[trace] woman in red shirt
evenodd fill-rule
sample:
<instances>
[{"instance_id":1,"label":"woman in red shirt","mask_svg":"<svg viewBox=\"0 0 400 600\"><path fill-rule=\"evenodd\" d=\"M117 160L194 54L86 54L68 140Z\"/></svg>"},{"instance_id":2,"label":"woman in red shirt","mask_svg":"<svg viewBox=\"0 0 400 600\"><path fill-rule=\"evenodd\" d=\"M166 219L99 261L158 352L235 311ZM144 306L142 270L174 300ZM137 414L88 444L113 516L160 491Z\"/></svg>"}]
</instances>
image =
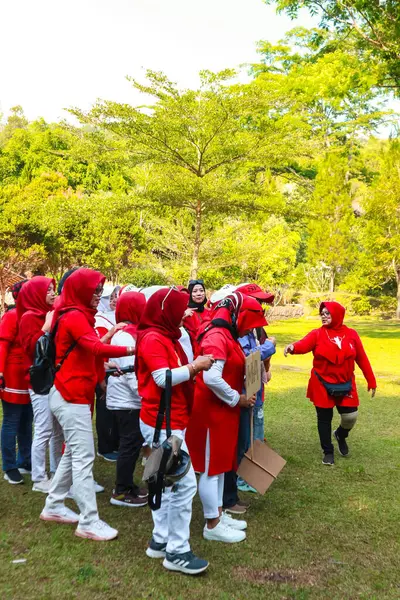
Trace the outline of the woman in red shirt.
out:
<instances>
[{"instance_id":1,"label":"woman in red shirt","mask_svg":"<svg viewBox=\"0 0 400 600\"><path fill-rule=\"evenodd\" d=\"M0 393L3 409L3 418L1 436L1 447L3 464L4 478L12 484L19 484L24 482L22 474L31 472L31 465L32 425L33 416L31 404L23 366L23 351L18 340L18 331L17 312L15 306L10 306L2 318L0 324ZM20 290L25 281L13 285L10 291L15 302ZM16 444L18 440L18 458L16 454Z\"/></svg>"},{"instance_id":2,"label":"woman in red shirt","mask_svg":"<svg viewBox=\"0 0 400 600\"><path fill-rule=\"evenodd\" d=\"M192 380L199 371L211 367L212 357L199 357L189 365L186 355L178 341L181 336L180 325L190 296L182 293L176 288L159 289L149 298L138 328L138 333L135 364L138 382L138 390L142 400L140 419L141 432L147 444L152 446L162 390L165 386L166 372L170 369L172 373L171 432L183 440L182 449L186 451L185 433L192 404L193 385ZM191 551L189 542L192 501L197 488L193 466L179 482L174 491L167 487L162 496L161 507L152 513L154 525L153 535L145 554L152 558L165 557L163 564L167 569L192 574L200 573L208 567L208 562L195 556ZM160 435L160 444L166 439L165 422Z\"/></svg>"},{"instance_id":3,"label":"woman in red shirt","mask_svg":"<svg viewBox=\"0 0 400 600\"><path fill-rule=\"evenodd\" d=\"M359 366L367 382L369 391L375 396L376 380L369 361L359 336L356 331L344 325L345 308L337 302L323 302L320 306L320 313L323 327L313 330L300 341L290 344L284 349L284 354L305 354L312 351L314 356L313 365L307 391L307 396L316 408L320 441L324 455L322 463L329 466L334 465L334 450L332 442L331 424L333 416L333 409L335 405L341 417L341 424L333 433L338 443L339 451L342 456L347 456L349 451L346 439L357 421L359 401L355 379L355 363ZM348 390L326 390L329 385L347 384Z\"/></svg>"},{"instance_id":4,"label":"woman in red shirt","mask_svg":"<svg viewBox=\"0 0 400 600\"><path fill-rule=\"evenodd\" d=\"M252 407L255 402L255 397L248 399L243 393L245 373L245 356L238 339L257 327L263 327L266 323L261 305L253 298L237 293L233 293L218 303L211 315L211 323L207 324L200 335L200 347L202 354L212 354L215 362L210 370L199 377L196 383L194 403L187 434L188 444L195 471L201 472L199 483L199 494L202 501L206 524L202 533L205 539L231 543L243 541L246 536L244 530L247 526L246 522L234 520L226 513L222 512L224 473L237 469L237 450L240 415L240 408Z\"/></svg>"},{"instance_id":5,"label":"woman in red shirt","mask_svg":"<svg viewBox=\"0 0 400 600\"><path fill-rule=\"evenodd\" d=\"M46 455L47 447L50 446L50 471L54 473L61 458L63 439L62 431L57 422L53 417L49 408L48 395L36 394L31 387L29 375L29 368L33 363L36 343L41 336L50 329L52 317L52 310L55 299L55 282L53 278L37 276L26 282L22 288L17 300L17 311L20 343L24 352L24 362L25 380L28 387L32 405L34 422L34 435L31 454L33 491L48 493L50 482L46 472Z\"/></svg>"},{"instance_id":6,"label":"woman in red shirt","mask_svg":"<svg viewBox=\"0 0 400 600\"><path fill-rule=\"evenodd\" d=\"M54 384L49 396L50 409L62 428L66 442L66 448L52 482L45 506L40 516L42 520L64 523L79 523L75 534L80 537L101 541L113 539L118 535L118 531L99 519L92 469L95 456L90 407L97 381L104 385L104 357L115 358L134 354L134 348L123 346L110 346L101 342L94 331L95 317L96 311L103 289L105 278L100 272L82 268L71 274L66 281L54 316L53 327L57 322L57 330L55 339L56 351L56 363L62 361L68 351L72 349L56 374ZM74 487L74 499L80 508L80 516L65 507L64 502L72 483Z\"/></svg>"}]
</instances>

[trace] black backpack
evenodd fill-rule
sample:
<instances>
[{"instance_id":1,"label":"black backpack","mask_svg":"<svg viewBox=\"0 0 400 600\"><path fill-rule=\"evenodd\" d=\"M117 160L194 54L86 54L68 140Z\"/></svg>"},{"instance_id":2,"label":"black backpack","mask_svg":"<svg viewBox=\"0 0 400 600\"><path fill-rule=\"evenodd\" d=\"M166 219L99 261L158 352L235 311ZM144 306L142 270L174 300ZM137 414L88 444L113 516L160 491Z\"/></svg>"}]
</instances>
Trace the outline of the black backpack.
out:
<instances>
[{"instance_id":1,"label":"black backpack","mask_svg":"<svg viewBox=\"0 0 400 600\"><path fill-rule=\"evenodd\" d=\"M51 332L46 332L40 337L36 343L33 365L29 369L30 381L34 392L40 395L47 395L50 391L54 383L55 376L68 356L77 344L78 340L74 340L60 361L56 365L56 357L55 338L60 320L63 314L57 320Z\"/></svg>"}]
</instances>

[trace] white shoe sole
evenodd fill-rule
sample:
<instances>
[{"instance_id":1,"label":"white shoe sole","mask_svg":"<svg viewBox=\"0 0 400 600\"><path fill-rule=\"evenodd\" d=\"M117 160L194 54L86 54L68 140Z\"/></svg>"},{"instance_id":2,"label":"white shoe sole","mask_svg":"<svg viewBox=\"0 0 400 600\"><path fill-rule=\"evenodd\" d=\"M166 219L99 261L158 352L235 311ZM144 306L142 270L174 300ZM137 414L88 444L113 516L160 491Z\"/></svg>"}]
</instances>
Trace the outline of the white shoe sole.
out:
<instances>
[{"instance_id":1,"label":"white shoe sole","mask_svg":"<svg viewBox=\"0 0 400 600\"><path fill-rule=\"evenodd\" d=\"M111 459L107 458L103 455L97 452L97 456L104 459L105 461L113 463L118 461L116 460L118 459Z\"/></svg>"},{"instance_id":2,"label":"white shoe sole","mask_svg":"<svg viewBox=\"0 0 400 600\"><path fill-rule=\"evenodd\" d=\"M166 551L159 550L155 550L149 547L146 550L146 555L151 558L159 559L167 557L166 556Z\"/></svg>"},{"instance_id":3,"label":"white shoe sole","mask_svg":"<svg viewBox=\"0 0 400 600\"><path fill-rule=\"evenodd\" d=\"M24 482L23 478L21 481L15 482L17 481L12 481L6 473L4 475L4 480L8 481L10 484L15 485L23 484Z\"/></svg>"},{"instance_id":4,"label":"white shoe sole","mask_svg":"<svg viewBox=\"0 0 400 600\"><path fill-rule=\"evenodd\" d=\"M139 504L131 504L123 502L113 498L110 499L110 504L117 506L122 506L132 508L136 508L143 507L147 505L147 499L143 500L143 503Z\"/></svg>"},{"instance_id":5,"label":"white shoe sole","mask_svg":"<svg viewBox=\"0 0 400 600\"><path fill-rule=\"evenodd\" d=\"M246 509L243 511L234 511L228 508L227 509L223 508L224 512L231 514L238 515L238 516L243 515L247 512L247 509Z\"/></svg>"},{"instance_id":6,"label":"white shoe sole","mask_svg":"<svg viewBox=\"0 0 400 600\"><path fill-rule=\"evenodd\" d=\"M243 531L239 532L243 534L239 539L224 539L213 537L208 537L203 530L203 538L207 540L208 541L214 541L232 544L233 543L239 543L245 540L246 538L246 533ZM233 530L232 528L232 531L239 531L237 530Z\"/></svg>"},{"instance_id":7,"label":"white shoe sole","mask_svg":"<svg viewBox=\"0 0 400 600\"><path fill-rule=\"evenodd\" d=\"M62 524L76 524L79 522L79 518L73 519L69 519L65 517L63 517L59 515L54 515L40 513L40 519L44 521L52 522L56 522Z\"/></svg>"},{"instance_id":8,"label":"white shoe sole","mask_svg":"<svg viewBox=\"0 0 400 600\"><path fill-rule=\"evenodd\" d=\"M79 531L78 528L75 532L75 536L85 539L89 539L95 541L110 541L114 539L118 536L118 532L114 535L111 537L104 537L98 536L95 534L89 532Z\"/></svg>"},{"instance_id":9,"label":"white shoe sole","mask_svg":"<svg viewBox=\"0 0 400 600\"><path fill-rule=\"evenodd\" d=\"M32 491L36 492L40 492L45 494L49 494L50 489L46 490L43 490L34 486L32 487Z\"/></svg>"},{"instance_id":10,"label":"white shoe sole","mask_svg":"<svg viewBox=\"0 0 400 600\"><path fill-rule=\"evenodd\" d=\"M324 466L334 467L335 466L334 463L325 463L323 460L322 463Z\"/></svg>"},{"instance_id":11,"label":"white shoe sole","mask_svg":"<svg viewBox=\"0 0 400 600\"><path fill-rule=\"evenodd\" d=\"M18 469L22 476L23 475L31 475L31 471L27 470L23 468L20 468Z\"/></svg>"},{"instance_id":12,"label":"white shoe sole","mask_svg":"<svg viewBox=\"0 0 400 600\"><path fill-rule=\"evenodd\" d=\"M163 562L163 566L167 569L171 571L181 572L185 574L191 575L195 575L199 574L203 572L207 569L209 565L208 564L200 569L195 570L176 565L170 562L165 558Z\"/></svg>"}]
</instances>

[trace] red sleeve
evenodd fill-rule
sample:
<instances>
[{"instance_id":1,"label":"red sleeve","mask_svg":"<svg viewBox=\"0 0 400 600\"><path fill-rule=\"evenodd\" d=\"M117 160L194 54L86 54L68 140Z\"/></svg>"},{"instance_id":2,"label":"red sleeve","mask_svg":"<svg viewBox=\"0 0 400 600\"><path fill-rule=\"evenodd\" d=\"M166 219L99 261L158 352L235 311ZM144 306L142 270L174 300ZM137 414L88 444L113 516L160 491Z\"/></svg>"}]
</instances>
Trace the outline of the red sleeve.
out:
<instances>
[{"instance_id":1,"label":"red sleeve","mask_svg":"<svg viewBox=\"0 0 400 600\"><path fill-rule=\"evenodd\" d=\"M44 319L27 313L21 317L19 324L19 341L26 355L32 358L34 357L36 343L43 334L42 328L44 323Z\"/></svg>"},{"instance_id":2,"label":"red sleeve","mask_svg":"<svg viewBox=\"0 0 400 600\"><path fill-rule=\"evenodd\" d=\"M215 360L227 360L228 352L228 345L227 340L223 332L222 332L217 329L208 332L201 343L202 353L204 354L212 354Z\"/></svg>"},{"instance_id":3,"label":"red sleeve","mask_svg":"<svg viewBox=\"0 0 400 600\"><path fill-rule=\"evenodd\" d=\"M128 355L127 354L127 346L111 346L108 344L103 344L97 336L94 330L89 324L85 316L78 311L74 311L74 313L70 313L66 326L68 332L74 340L77 340L78 345L96 356L107 358L116 358Z\"/></svg>"},{"instance_id":4,"label":"red sleeve","mask_svg":"<svg viewBox=\"0 0 400 600\"><path fill-rule=\"evenodd\" d=\"M108 332L108 330L104 327L95 327L95 332L96 330L99 339L101 340ZM106 343L110 343L110 340L109 342Z\"/></svg>"},{"instance_id":5,"label":"red sleeve","mask_svg":"<svg viewBox=\"0 0 400 600\"><path fill-rule=\"evenodd\" d=\"M358 334L354 330L354 340L356 348L356 356L355 360L357 364L361 370L367 382L369 389L375 389L377 386L376 379L373 372L370 362L367 356L360 338Z\"/></svg>"},{"instance_id":6,"label":"red sleeve","mask_svg":"<svg viewBox=\"0 0 400 600\"><path fill-rule=\"evenodd\" d=\"M6 340L0 340L0 373L4 373L5 366L9 348L10 344L10 342Z\"/></svg>"},{"instance_id":7,"label":"red sleeve","mask_svg":"<svg viewBox=\"0 0 400 600\"><path fill-rule=\"evenodd\" d=\"M149 334L144 337L141 346L140 353L148 369L151 373L159 369L170 368L168 350L160 339ZM112 348L116 346L111 346Z\"/></svg>"},{"instance_id":8,"label":"red sleeve","mask_svg":"<svg viewBox=\"0 0 400 600\"><path fill-rule=\"evenodd\" d=\"M294 349L294 354L305 354L312 351L315 347L317 342L317 334L318 330L313 330L303 338L297 342L293 343Z\"/></svg>"}]
</instances>

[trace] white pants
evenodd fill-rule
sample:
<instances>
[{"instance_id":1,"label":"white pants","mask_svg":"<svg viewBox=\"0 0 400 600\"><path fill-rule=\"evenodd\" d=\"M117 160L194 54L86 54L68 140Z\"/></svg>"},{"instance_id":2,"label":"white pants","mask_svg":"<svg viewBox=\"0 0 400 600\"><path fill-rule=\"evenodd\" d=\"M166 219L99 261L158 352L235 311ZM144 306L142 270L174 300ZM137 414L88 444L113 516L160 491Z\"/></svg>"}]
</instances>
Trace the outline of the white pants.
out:
<instances>
[{"instance_id":1,"label":"white pants","mask_svg":"<svg viewBox=\"0 0 400 600\"><path fill-rule=\"evenodd\" d=\"M47 510L55 510L62 505L72 484L74 488L74 498L80 510L80 517L79 524L87 526L93 523L99 519L93 476L93 466L95 454L90 406L85 404L74 404L65 401L54 386L49 395L50 409L62 428L66 442L66 448L52 482L46 504Z\"/></svg>"},{"instance_id":2,"label":"white pants","mask_svg":"<svg viewBox=\"0 0 400 600\"><path fill-rule=\"evenodd\" d=\"M34 424L34 434L31 451L32 473L32 482L38 482L46 479L46 453L48 445L50 445L50 471L54 473L56 471L62 455L62 445L64 440L62 430L56 420L53 416L49 406L49 395L40 395L35 393L30 388L29 392L32 405Z\"/></svg>"},{"instance_id":3,"label":"white pants","mask_svg":"<svg viewBox=\"0 0 400 600\"><path fill-rule=\"evenodd\" d=\"M184 553L190 551L189 536L190 538L190 525L192 514L192 502L197 490L197 486L195 474L192 465L189 472L180 480L175 484L173 492L171 488L167 488L162 495L161 506L158 510L152 512L154 526L153 533L153 539L158 543L167 543L167 553ZM141 432L146 443L151 447L154 435L154 428L147 425L140 421ZM182 447L184 451L189 452L184 439L185 431L175 430L172 433L183 440ZM166 431L162 430L160 434L160 444L166 439Z\"/></svg>"},{"instance_id":4,"label":"white pants","mask_svg":"<svg viewBox=\"0 0 400 600\"><path fill-rule=\"evenodd\" d=\"M205 472L200 475L199 482L199 495L203 506L203 510L205 519L213 519L219 517L219 508L221 508L223 503L224 477L224 473L218 475L210 476L208 474L210 458L210 454L209 431L207 433L205 456Z\"/></svg>"}]
</instances>

